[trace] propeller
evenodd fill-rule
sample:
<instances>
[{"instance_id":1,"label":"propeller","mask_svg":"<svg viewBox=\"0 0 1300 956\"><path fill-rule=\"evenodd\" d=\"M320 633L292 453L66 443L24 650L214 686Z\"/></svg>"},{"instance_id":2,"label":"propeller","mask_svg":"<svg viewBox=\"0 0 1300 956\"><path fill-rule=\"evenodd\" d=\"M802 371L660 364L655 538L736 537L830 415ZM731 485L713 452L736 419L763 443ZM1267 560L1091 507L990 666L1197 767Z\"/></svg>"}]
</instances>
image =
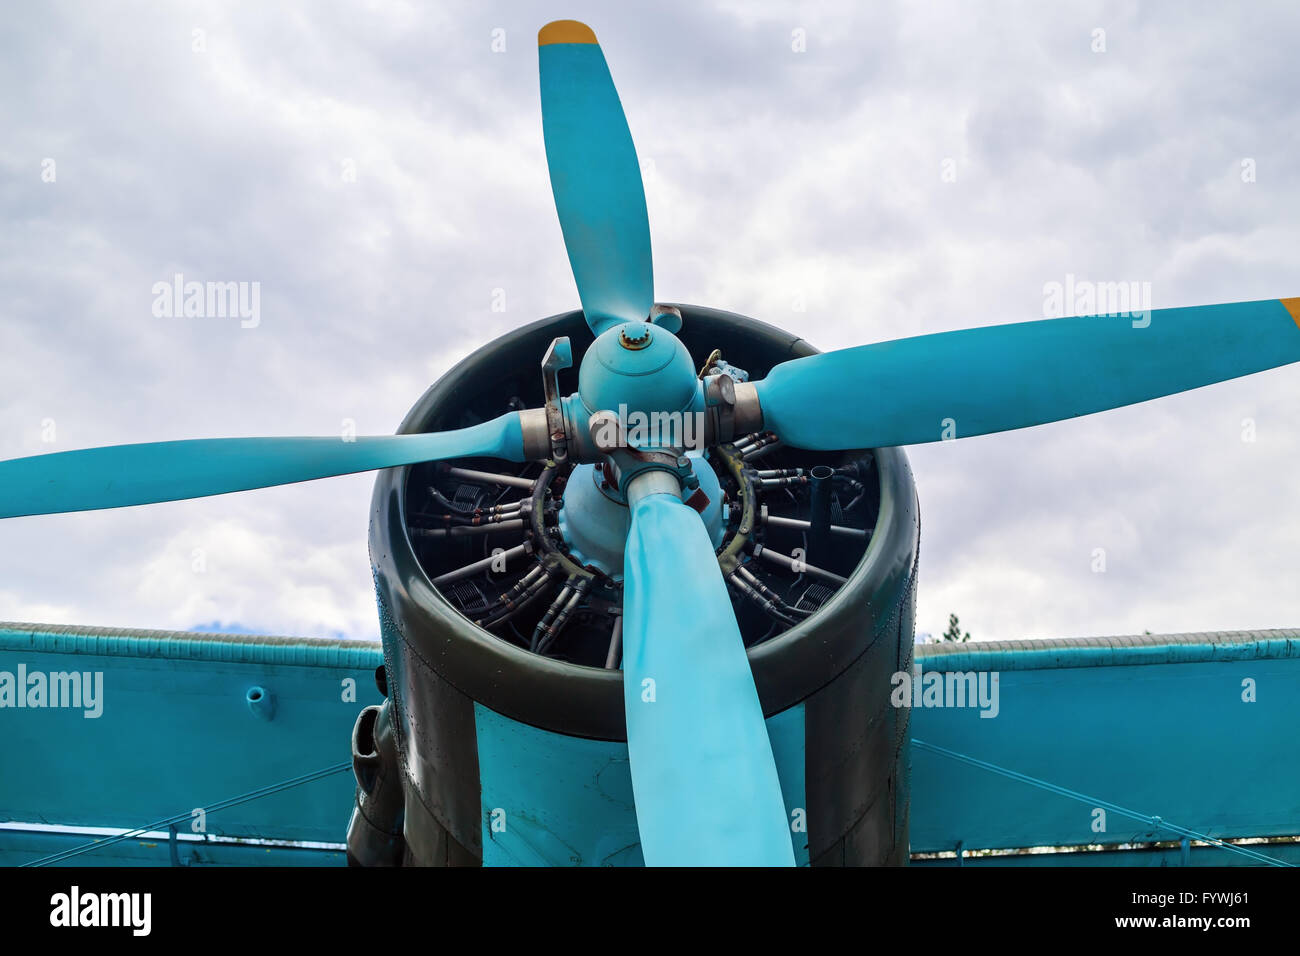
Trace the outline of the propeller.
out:
<instances>
[{"instance_id":1,"label":"propeller","mask_svg":"<svg viewBox=\"0 0 1300 956\"><path fill-rule=\"evenodd\" d=\"M698 515L670 491L644 496L634 504L625 552L624 629L624 680L629 754L643 855L648 865L739 864L793 865L792 845L770 742L739 629L710 541ZM638 159L616 89L593 31L584 24L568 20L549 23L539 33L539 67L545 147L555 203L583 311L593 334L648 318L653 302L653 273L648 218ZM642 699L653 688L653 702Z\"/></svg>"},{"instance_id":2,"label":"propeller","mask_svg":"<svg viewBox=\"0 0 1300 956\"><path fill-rule=\"evenodd\" d=\"M593 31L583 23L563 19L546 25L539 33L539 65L544 141L553 194L566 248L587 322L595 335L615 324L646 319L653 302L653 279L649 225L639 163L627 122L607 65Z\"/></svg>"},{"instance_id":3,"label":"propeller","mask_svg":"<svg viewBox=\"0 0 1300 956\"><path fill-rule=\"evenodd\" d=\"M774 757L742 638L712 544L698 513L671 491L654 491L636 500L635 478L629 492L631 523L625 551L623 655L625 713L633 789L644 858L647 865L794 865L792 843ZM665 473L652 471L643 477L656 479Z\"/></svg>"},{"instance_id":4,"label":"propeller","mask_svg":"<svg viewBox=\"0 0 1300 956\"><path fill-rule=\"evenodd\" d=\"M888 447L1023 428L1153 399L1300 360L1300 298L1152 311L1142 319L1077 317L926 335L810 356L783 363L745 391L745 422L758 420L788 444L808 449ZM626 489L631 518L624 559L624 684L628 747L643 853L647 864L792 864L794 855L776 766L743 641L711 541L698 513L682 502L678 476L657 465L630 477ZM194 440L92 448L0 462L0 517L101 509L206 496L446 458L486 456L521 461L551 456L553 447L585 447L568 433L567 410L582 406L582 371L577 402L559 402L552 368L546 408L511 413L469 428L433 434L358 438L259 438ZM635 148L603 54L589 26L558 20L539 31L539 65L545 148L557 213L586 319L594 333L625 334L613 360L635 394L682 395L674 376L684 367L686 394L698 385L689 361L644 368L651 336L615 327L652 318L653 276L647 211ZM727 381L703 399L730 397L739 422L742 388ZM657 316L655 333L671 337L678 324L669 311Z\"/></svg>"},{"instance_id":5,"label":"propeller","mask_svg":"<svg viewBox=\"0 0 1300 956\"><path fill-rule=\"evenodd\" d=\"M432 434L362 437L351 440L321 437L206 439L109 446L41 455L0 462L0 518L104 509L209 496L448 458L483 456L522 462L525 458L520 415L513 412L467 428Z\"/></svg>"},{"instance_id":6,"label":"propeller","mask_svg":"<svg viewBox=\"0 0 1300 956\"><path fill-rule=\"evenodd\" d=\"M1148 317L1071 317L947 332L822 353L781 363L755 385L765 426L791 445L814 450L908 445L1022 428L1133 404L1300 361L1300 299L1273 299L1230 304L1153 310Z\"/></svg>"}]
</instances>

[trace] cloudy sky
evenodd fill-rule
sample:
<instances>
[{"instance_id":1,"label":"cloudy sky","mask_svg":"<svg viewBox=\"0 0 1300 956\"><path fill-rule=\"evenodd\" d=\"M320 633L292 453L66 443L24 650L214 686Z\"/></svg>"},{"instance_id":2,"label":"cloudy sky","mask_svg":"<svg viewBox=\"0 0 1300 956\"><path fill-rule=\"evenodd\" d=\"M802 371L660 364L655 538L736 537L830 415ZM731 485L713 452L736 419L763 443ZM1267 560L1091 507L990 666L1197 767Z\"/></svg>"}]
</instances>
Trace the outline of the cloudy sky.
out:
<instances>
[{"instance_id":1,"label":"cloudy sky","mask_svg":"<svg viewBox=\"0 0 1300 956\"><path fill-rule=\"evenodd\" d=\"M612 67L645 168L658 299L724 307L797 331L822 349L1043 316L1045 283L1079 280L1149 282L1155 308L1300 295L1300 109L1295 66L1300 10L1294 3L1204 4L815 3L682 1L646 3L67 3L27 7L0 35L0 458L122 442L229 436L337 434L348 418L361 434L389 434L428 384L481 343L522 323L578 305L547 181L537 86L536 30L548 19L573 16L593 24ZM1299 366L1085 419L910 450L922 502L922 583L917 630L940 632L950 611L980 640L1294 626L1300 623ZM190 502L0 522L0 619L171 628L212 623L275 633L377 635L365 537L372 478L355 476ZM180 273L190 280L260 282L260 321L154 316L154 285Z\"/></svg>"}]
</instances>

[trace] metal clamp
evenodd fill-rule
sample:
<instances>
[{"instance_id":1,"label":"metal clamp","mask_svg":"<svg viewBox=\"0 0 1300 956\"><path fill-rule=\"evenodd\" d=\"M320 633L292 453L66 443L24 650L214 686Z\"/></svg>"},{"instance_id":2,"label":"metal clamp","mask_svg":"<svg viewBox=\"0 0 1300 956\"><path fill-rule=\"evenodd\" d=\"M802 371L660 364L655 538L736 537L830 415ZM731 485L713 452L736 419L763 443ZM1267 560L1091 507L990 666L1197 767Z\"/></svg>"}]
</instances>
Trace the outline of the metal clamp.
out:
<instances>
[{"instance_id":1,"label":"metal clamp","mask_svg":"<svg viewBox=\"0 0 1300 956\"><path fill-rule=\"evenodd\" d=\"M735 416L736 394L735 381L730 375L723 373L706 375L702 380L705 406L710 419L709 424L712 434L717 437L714 443L728 440L735 435Z\"/></svg>"},{"instance_id":2,"label":"metal clamp","mask_svg":"<svg viewBox=\"0 0 1300 956\"><path fill-rule=\"evenodd\" d=\"M571 367L573 363L571 345L568 337L559 337L552 340L541 362L545 400L545 410L553 460L558 464L566 461L568 457L567 439L558 381L559 370Z\"/></svg>"},{"instance_id":3,"label":"metal clamp","mask_svg":"<svg viewBox=\"0 0 1300 956\"><path fill-rule=\"evenodd\" d=\"M737 383L749 382L749 375L747 371L730 364L723 359L721 349L714 349L702 367L698 377L703 379L712 374L719 373L729 375Z\"/></svg>"},{"instance_id":4,"label":"metal clamp","mask_svg":"<svg viewBox=\"0 0 1300 956\"><path fill-rule=\"evenodd\" d=\"M663 471L675 476L689 504L698 498L689 492L699 492L699 482L693 471L690 459L677 449L659 450L643 450L629 444L623 422L612 411L600 411L593 414L588 421L588 432L595 447L605 457L604 474L621 496L626 496L628 484L636 477L650 471ZM703 505L691 504L699 510Z\"/></svg>"}]
</instances>

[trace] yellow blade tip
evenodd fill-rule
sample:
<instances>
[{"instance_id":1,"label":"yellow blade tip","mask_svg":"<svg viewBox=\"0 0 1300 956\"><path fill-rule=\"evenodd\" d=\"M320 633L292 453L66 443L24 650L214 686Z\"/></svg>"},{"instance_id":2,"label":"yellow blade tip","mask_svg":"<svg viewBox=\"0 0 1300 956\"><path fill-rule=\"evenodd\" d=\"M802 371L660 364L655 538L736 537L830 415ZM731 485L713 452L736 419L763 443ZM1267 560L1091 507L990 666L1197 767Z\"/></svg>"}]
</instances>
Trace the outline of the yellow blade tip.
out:
<instances>
[{"instance_id":1,"label":"yellow blade tip","mask_svg":"<svg viewBox=\"0 0 1300 956\"><path fill-rule=\"evenodd\" d=\"M538 32L538 46L557 44L576 43L583 44L597 44L596 36L590 27L583 23L573 20L558 20L547 24Z\"/></svg>"},{"instance_id":2,"label":"yellow blade tip","mask_svg":"<svg viewBox=\"0 0 1300 956\"><path fill-rule=\"evenodd\" d=\"M1287 310L1295 321L1298 327L1300 324L1300 297L1294 298L1285 298L1279 300Z\"/></svg>"}]
</instances>

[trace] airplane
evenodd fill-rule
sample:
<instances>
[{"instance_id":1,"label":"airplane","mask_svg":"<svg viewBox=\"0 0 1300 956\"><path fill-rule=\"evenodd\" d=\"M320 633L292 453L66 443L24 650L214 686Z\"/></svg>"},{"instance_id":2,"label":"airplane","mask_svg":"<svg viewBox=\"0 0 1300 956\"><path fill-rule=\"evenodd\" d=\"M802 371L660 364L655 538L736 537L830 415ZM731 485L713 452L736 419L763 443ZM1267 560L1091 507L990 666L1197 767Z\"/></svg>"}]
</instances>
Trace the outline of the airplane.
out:
<instances>
[{"instance_id":1,"label":"airplane","mask_svg":"<svg viewBox=\"0 0 1300 956\"><path fill-rule=\"evenodd\" d=\"M180 731L210 733L217 750L268 736L280 756L313 731L293 682L373 679L380 701L363 707L353 727L351 762L356 784L344 855L352 865L597 864L772 866L904 863L920 848L964 861L966 850L1076 843L1060 822L1033 831L1031 811L989 836L963 807L1017 799L964 778L975 770L1085 805L1096 796L1022 771L1029 741L1041 765L1050 743L1035 736L1053 702L1102 681L1111 700L1125 668L1252 663L1273 675L1297 653L1289 635L914 650L920 507L903 447L1037 426L1134 404L1300 361L1300 297L1152 310L1144 323L1083 315L944 332L821 353L795 334L719 309L656 301L649 224L637 153L606 60L590 26L562 19L545 25L537 37L543 128L550 183L582 309L535 322L485 345L431 386L392 436L201 439L92 448L0 461L0 518L119 508L376 471L369 536L383 651L330 642L230 635L219 638L5 625L0 649L53 661L67 655L124 662L129 672L190 678L226 697L250 665L267 673L202 730L161 708L136 744L156 753L186 747ZM1003 674L1001 723L959 706L922 738L927 667L932 675ZM946 816L967 828L961 840L930 824L922 844L909 832L915 761L945 758L965 786L947 793ZM76 741L46 760L46 777L63 781L111 731L111 702L101 720L66 725ZM1225 747L1265 715L1295 715L1292 691L1222 719ZM1218 835L1179 824L1178 839L1242 856L1220 836L1259 836L1234 824ZM1261 807L1214 786L1204 796L1233 821ZM1155 723L1187 708L1172 690L1140 705ZM194 817L190 810L154 821L172 834L172 862L192 848L175 834ZM1265 836L1287 835L1287 798L1278 786ZM1159 843L1171 817L1137 814L1140 830ZM132 759L121 753L106 792L126 788ZM1006 698L1015 685L1034 703L1033 717ZM897 701L898 675L915 675L917 692ZM945 776L924 764L926 787L943 791ZM1004 737L973 755L993 723ZM1099 797L1112 818L1134 808ZM1193 668L1168 687L1208 679ZM319 779L290 778L274 796ZM1101 834L1089 809L1081 837Z\"/></svg>"}]
</instances>

